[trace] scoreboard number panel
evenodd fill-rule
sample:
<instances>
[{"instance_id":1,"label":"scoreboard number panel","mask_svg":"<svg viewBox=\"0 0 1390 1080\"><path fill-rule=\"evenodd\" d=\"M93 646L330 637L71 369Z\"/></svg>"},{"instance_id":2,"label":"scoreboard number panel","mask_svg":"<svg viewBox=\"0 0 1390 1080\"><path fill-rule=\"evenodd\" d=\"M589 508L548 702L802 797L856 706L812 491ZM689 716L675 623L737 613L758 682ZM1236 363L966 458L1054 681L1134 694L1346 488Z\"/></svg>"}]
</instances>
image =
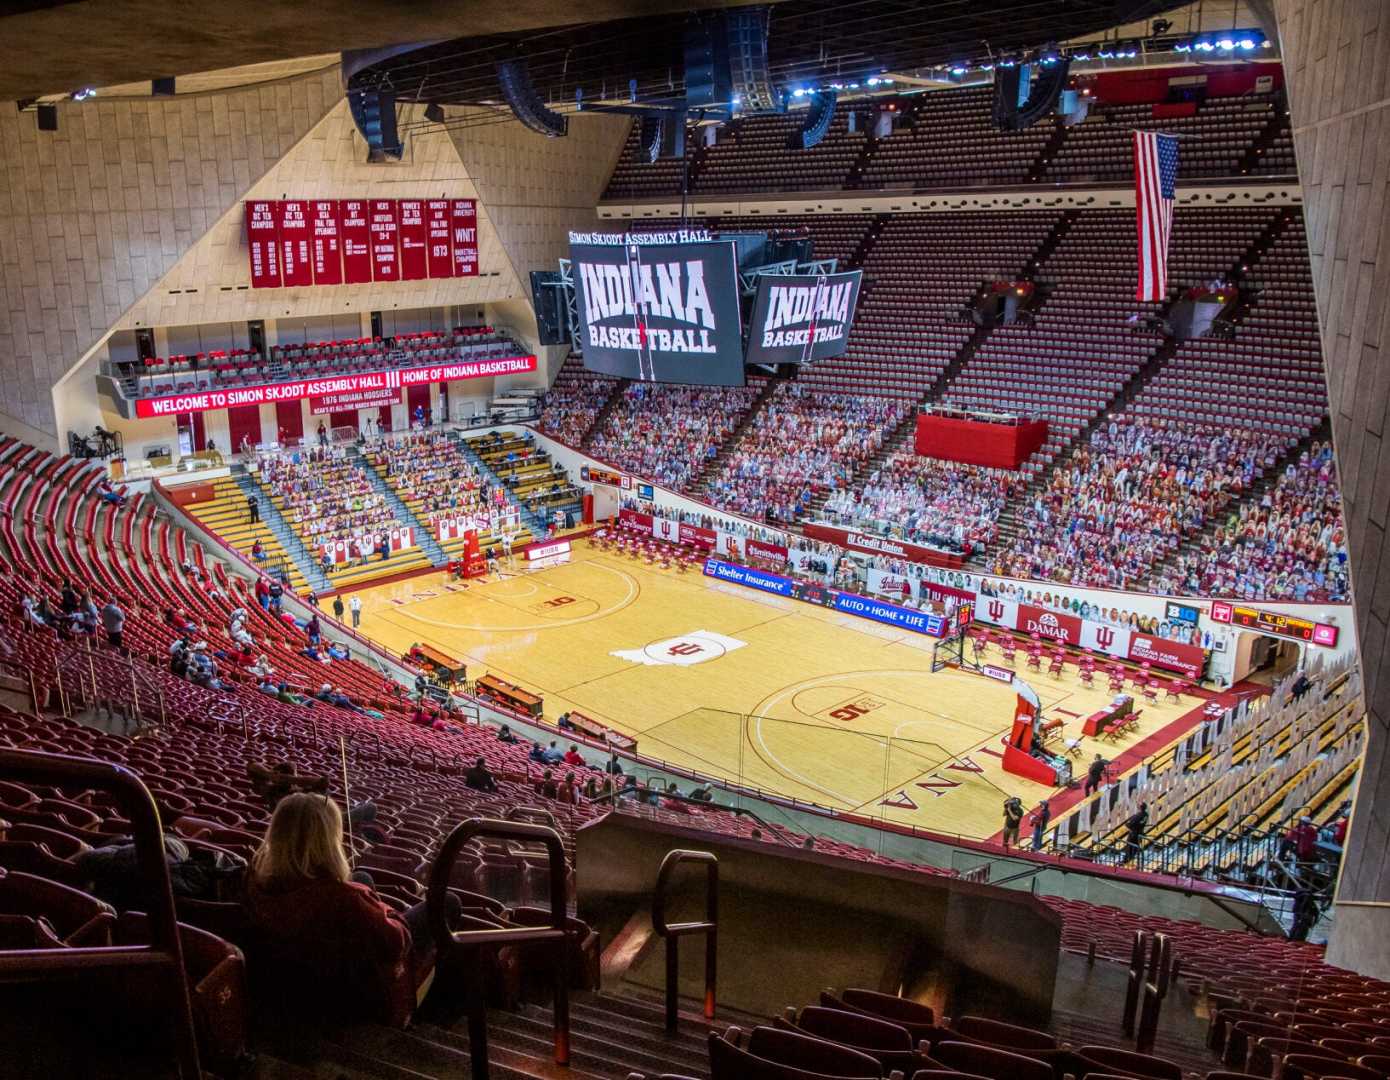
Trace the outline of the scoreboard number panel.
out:
<instances>
[{"instance_id":1,"label":"scoreboard number panel","mask_svg":"<svg viewBox=\"0 0 1390 1080\"><path fill-rule=\"evenodd\" d=\"M1319 623L1293 615L1224 602L1213 602L1211 616L1214 621L1273 635L1286 637L1328 647L1336 647L1340 630L1336 625Z\"/></svg>"}]
</instances>

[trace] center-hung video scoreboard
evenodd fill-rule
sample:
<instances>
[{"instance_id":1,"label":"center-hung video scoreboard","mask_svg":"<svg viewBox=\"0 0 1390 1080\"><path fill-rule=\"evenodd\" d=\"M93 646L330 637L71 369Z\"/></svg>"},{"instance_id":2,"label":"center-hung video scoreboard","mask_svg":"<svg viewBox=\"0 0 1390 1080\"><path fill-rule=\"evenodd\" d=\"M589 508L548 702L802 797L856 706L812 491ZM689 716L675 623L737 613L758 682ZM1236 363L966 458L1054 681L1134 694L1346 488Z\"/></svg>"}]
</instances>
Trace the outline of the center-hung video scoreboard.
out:
<instances>
[{"instance_id":1,"label":"center-hung video scoreboard","mask_svg":"<svg viewBox=\"0 0 1390 1080\"><path fill-rule=\"evenodd\" d=\"M763 251L761 243L739 243L747 234L724 238L696 228L656 233L570 233L571 272L577 316L576 343L589 370L640 381L743 386L745 364L799 364L844 354L859 294L861 272L810 274L756 273L750 290L741 279L741 254Z\"/></svg>"}]
</instances>

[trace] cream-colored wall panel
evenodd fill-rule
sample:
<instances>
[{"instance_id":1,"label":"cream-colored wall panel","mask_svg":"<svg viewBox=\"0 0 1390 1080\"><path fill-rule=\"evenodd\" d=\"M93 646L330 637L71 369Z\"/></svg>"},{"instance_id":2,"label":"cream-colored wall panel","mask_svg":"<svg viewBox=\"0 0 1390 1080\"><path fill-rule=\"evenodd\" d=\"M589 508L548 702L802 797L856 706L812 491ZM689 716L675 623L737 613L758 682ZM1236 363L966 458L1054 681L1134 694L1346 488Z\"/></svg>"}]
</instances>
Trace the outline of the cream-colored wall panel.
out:
<instances>
[{"instance_id":1,"label":"cream-colored wall panel","mask_svg":"<svg viewBox=\"0 0 1390 1080\"><path fill-rule=\"evenodd\" d=\"M0 109L0 359L9 377L0 380L0 413L33 429L57 434L52 388L141 295L147 292L239 197L321 119L328 106L342 96L336 70L279 83L268 97L261 87L207 97L84 102L59 105L59 131L38 133L33 115Z\"/></svg>"}]
</instances>

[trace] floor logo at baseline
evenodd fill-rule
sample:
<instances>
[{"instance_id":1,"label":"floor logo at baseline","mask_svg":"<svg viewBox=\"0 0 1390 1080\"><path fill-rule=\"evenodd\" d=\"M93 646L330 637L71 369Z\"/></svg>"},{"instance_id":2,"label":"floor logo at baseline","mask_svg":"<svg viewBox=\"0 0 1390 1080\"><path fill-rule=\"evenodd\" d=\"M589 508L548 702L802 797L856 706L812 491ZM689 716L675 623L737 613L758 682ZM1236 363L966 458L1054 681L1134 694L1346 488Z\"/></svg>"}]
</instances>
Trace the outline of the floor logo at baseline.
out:
<instances>
[{"instance_id":1,"label":"floor logo at baseline","mask_svg":"<svg viewBox=\"0 0 1390 1080\"><path fill-rule=\"evenodd\" d=\"M706 630L698 630L687 634L651 643L641 649L612 651L610 655L624 660L649 666L666 665L690 666L719 658L727 653L743 647L746 643L737 639Z\"/></svg>"}]
</instances>

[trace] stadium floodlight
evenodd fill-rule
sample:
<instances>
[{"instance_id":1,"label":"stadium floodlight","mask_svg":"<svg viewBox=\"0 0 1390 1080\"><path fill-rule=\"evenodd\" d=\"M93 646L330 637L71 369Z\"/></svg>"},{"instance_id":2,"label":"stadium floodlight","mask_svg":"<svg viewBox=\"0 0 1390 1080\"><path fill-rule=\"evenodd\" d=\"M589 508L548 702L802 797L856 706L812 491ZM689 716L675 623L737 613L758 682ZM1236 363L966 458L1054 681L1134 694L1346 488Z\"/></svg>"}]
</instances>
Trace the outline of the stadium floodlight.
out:
<instances>
[{"instance_id":1,"label":"stadium floodlight","mask_svg":"<svg viewBox=\"0 0 1390 1080\"><path fill-rule=\"evenodd\" d=\"M497 73L503 97L517 119L528 129L549 138L555 138L567 135L567 117L549 108L545 103L536 89L525 60L513 59L498 62Z\"/></svg>"}]
</instances>

